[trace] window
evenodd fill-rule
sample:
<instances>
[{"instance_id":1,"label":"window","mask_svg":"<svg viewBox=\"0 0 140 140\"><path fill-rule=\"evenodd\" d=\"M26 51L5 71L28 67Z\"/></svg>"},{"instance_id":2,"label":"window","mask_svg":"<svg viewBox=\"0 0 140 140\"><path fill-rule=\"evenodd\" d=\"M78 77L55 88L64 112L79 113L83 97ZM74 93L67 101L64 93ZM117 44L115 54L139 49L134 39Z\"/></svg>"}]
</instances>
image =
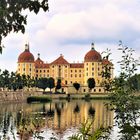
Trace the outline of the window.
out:
<instances>
[{"instance_id":1,"label":"window","mask_svg":"<svg viewBox=\"0 0 140 140\"><path fill-rule=\"evenodd\" d=\"M99 89L99 92L101 92L101 89Z\"/></svg>"},{"instance_id":2,"label":"window","mask_svg":"<svg viewBox=\"0 0 140 140\"><path fill-rule=\"evenodd\" d=\"M72 80L71 83L72 85Z\"/></svg>"},{"instance_id":3,"label":"window","mask_svg":"<svg viewBox=\"0 0 140 140\"><path fill-rule=\"evenodd\" d=\"M67 68L67 66L64 67Z\"/></svg>"},{"instance_id":4,"label":"window","mask_svg":"<svg viewBox=\"0 0 140 140\"><path fill-rule=\"evenodd\" d=\"M71 73L71 78L73 76Z\"/></svg>"},{"instance_id":5,"label":"window","mask_svg":"<svg viewBox=\"0 0 140 140\"><path fill-rule=\"evenodd\" d=\"M92 73L92 76L94 76L94 73Z\"/></svg>"},{"instance_id":6,"label":"window","mask_svg":"<svg viewBox=\"0 0 140 140\"><path fill-rule=\"evenodd\" d=\"M91 69L94 71L94 68Z\"/></svg>"},{"instance_id":7,"label":"window","mask_svg":"<svg viewBox=\"0 0 140 140\"><path fill-rule=\"evenodd\" d=\"M96 92L96 89L94 89L94 92Z\"/></svg>"},{"instance_id":8,"label":"window","mask_svg":"<svg viewBox=\"0 0 140 140\"><path fill-rule=\"evenodd\" d=\"M74 71L77 72L77 70Z\"/></svg>"},{"instance_id":9,"label":"window","mask_svg":"<svg viewBox=\"0 0 140 140\"><path fill-rule=\"evenodd\" d=\"M81 77L81 74L79 74L79 77Z\"/></svg>"},{"instance_id":10,"label":"window","mask_svg":"<svg viewBox=\"0 0 140 140\"><path fill-rule=\"evenodd\" d=\"M98 72L100 70L99 66L98 68Z\"/></svg>"},{"instance_id":11,"label":"window","mask_svg":"<svg viewBox=\"0 0 140 140\"><path fill-rule=\"evenodd\" d=\"M44 69L44 74L46 72Z\"/></svg>"},{"instance_id":12,"label":"window","mask_svg":"<svg viewBox=\"0 0 140 140\"><path fill-rule=\"evenodd\" d=\"M94 65L94 63L91 64Z\"/></svg>"},{"instance_id":13,"label":"window","mask_svg":"<svg viewBox=\"0 0 140 140\"><path fill-rule=\"evenodd\" d=\"M23 71L25 71L25 68L23 68Z\"/></svg>"},{"instance_id":14,"label":"window","mask_svg":"<svg viewBox=\"0 0 140 140\"><path fill-rule=\"evenodd\" d=\"M67 79L65 82L66 86L67 84Z\"/></svg>"},{"instance_id":15,"label":"window","mask_svg":"<svg viewBox=\"0 0 140 140\"><path fill-rule=\"evenodd\" d=\"M84 92L86 92L85 88L83 91Z\"/></svg>"},{"instance_id":16,"label":"window","mask_svg":"<svg viewBox=\"0 0 140 140\"><path fill-rule=\"evenodd\" d=\"M19 70L20 72L20 69Z\"/></svg>"},{"instance_id":17,"label":"window","mask_svg":"<svg viewBox=\"0 0 140 140\"><path fill-rule=\"evenodd\" d=\"M75 74L75 77L77 77L77 74Z\"/></svg>"},{"instance_id":18,"label":"window","mask_svg":"<svg viewBox=\"0 0 140 140\"><path fill-rule=\"evenodd\" d=\"M28 70L31 71L31 68Z\"/></svg>"},{"instance_id":19,"label":"window","mask_svg":"<svg viewBox=\"0 0 140 140\"><path fill-rule=\"evenodd\" d=\"M42 70L39 71L42 72Z\"/></svg>"},{"instance_id":20,"label":"window","mask_svg":"<svg viewBox=\"0 0 140 140\"><path fill-rule=\"evenodd\" d=\"M73 72L71 69L71 74Z\"/></svg>"},{"instance_id":21,"label":"window","mask_svg":"<svg viewBox=\"0 0 140 140\"><path fill-rule=\"evenodd\" d=\"M88 64L89 63L85 64L88 65Z\"/></svg>"},{"instance_id":22,"label":"window","mask_svg":"<svg viewBox=\"0 0 140 140\"><path fill-rule=\"evenodd\" d=\"M46 76L49 77L49 74Z\"/></svg>"},{"instance_id":23,"label":"window","mask_svg":"<svg viewBox=\"0 0 140 140\"><path fill-rule=\"evenodd\" d=\"M88 73L85 74L88 76Z\"/></svg>"},{"instance_id":24,"label":"window","mask_svg":"<svg viewBox=\"0 0 140 140\"><path fill-rule=\"evenodd\" d=\"M35 71L38 73L38 70Z\"/></svg>"},{"instance_id":25,"label":"window","mask_svg":"<svg viewBox=\"0 0 140 140\"><path fill-rule=\"evenodd\" d=\"M49 70L46 71L49 73Z\"/></svg>"},{"instance_id":26,"label":"window","mask_svg":"<svg viewBox=\"0 0 140 140\"><path fill-rule=\"evenodd\" d=\"M81 72L81 70L78 71Z\"/></svg>"},{"instance_id":27,"label":"window","mask_svg":"<svg viewBox=\"0 0 140 140\"><path fill-rule=\"evenodd\" d=\"M87 70L88 72L88 67Z\"/></svg>"},{"instance_id":28,"label":"window","mask_svg":"<svg viewBox=\"0 0 140 140\"><path fill-rule=\"evenodd\" d=\"M54 66L51 67L54 68Z\"/></svg>"}]
</instances>

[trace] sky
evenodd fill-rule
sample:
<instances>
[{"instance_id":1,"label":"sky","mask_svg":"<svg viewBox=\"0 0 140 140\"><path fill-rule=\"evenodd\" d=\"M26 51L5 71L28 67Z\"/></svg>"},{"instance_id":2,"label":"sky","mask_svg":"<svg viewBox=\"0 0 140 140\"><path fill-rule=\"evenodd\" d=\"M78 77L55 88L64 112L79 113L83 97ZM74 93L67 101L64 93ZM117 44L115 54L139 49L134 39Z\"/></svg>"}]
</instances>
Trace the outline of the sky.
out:
<instances>
[{"instance_id":1,"label":"sky","mask_svg":"<svg viewBox=\"0 0 140 140\"><path fill-rule=\"evenodd\" d=\"M0 69L7 69L10 71L16 71L17 67L17 62L19 54L23 52L25 47L26 42L29 42L31 52L34 56L36 60L37 54L40 53L40 56L43 61L49 63L56 59L62 54L67 61L72 63L75 62L83 62L85 54L91 49L91 43L94 42L96 50L100 53L104 51L108 48L111 49L111 59L114 64L115 68L114 72L116 76L120 72L119 66L117 62L121 59L121 54L118 48L119 40L122 40L125 45L135 50L134 57L138 59L140 56L140 0L49 0L49 11L47 12L40 11L38 15L37 15L32 12L23 12L24 14L28 14L26 30L25 34L19 33L12 33L6 37L3 41L5 47L1 56L0 54ZM137 71L140 73L140 70Z\"/></svg>"}]
</instances>

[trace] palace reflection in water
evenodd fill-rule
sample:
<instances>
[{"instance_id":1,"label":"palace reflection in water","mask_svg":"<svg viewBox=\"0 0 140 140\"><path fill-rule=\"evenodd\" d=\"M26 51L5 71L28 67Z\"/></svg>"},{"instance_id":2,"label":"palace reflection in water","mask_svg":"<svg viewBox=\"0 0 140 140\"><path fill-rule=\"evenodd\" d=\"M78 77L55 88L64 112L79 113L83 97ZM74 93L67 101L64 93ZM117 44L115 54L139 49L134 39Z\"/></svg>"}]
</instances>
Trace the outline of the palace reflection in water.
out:
<instances>
[{"instance_id":1,"label":"palace reflection in water","mask_svg":"<svg viewBox=\"0 0 140 140\"><path fill-rule=\"evenodd\" d=\"M48 137L46 135L50 136L50 135L44 132L48 130L49 129L51 129L53 133L57 133L57 135L61 135L62 138L63 136L65 131L71 128L76 128L78 127L88 119L90 120L94 119L93 127L92 129L93 131L102 126L106 127L114 125L113 124L113 117L114 113L108 110L107 109L107 108L103 105L109 101L97 100L95 100L88 102L81 100L74 100L69 102L64 100L62 101L55 101L51 103L43 104L28 104L24 103L20 104L1 104L0 107L1 110L0 115L0 139L3 138L8 139L9 136L10 140L14 139L14 138L18 139L27 140L31 139L32 137L39 136L39 134L42 130L42 136Z\"/></svg>"}]
</instances>

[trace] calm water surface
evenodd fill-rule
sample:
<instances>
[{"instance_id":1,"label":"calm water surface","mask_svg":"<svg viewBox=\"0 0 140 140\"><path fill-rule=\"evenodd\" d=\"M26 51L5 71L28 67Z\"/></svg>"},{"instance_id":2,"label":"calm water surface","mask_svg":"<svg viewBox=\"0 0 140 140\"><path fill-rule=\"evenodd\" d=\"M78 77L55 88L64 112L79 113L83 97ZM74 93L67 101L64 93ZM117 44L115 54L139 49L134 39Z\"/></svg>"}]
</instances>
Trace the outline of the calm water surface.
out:
<instances>
[{"instance_id":1,"label":"calm water surface","mask_svg":"<svg viewBox=\"0 0 140 140\"><path fill-rule=\"evenodd\" d=\"M79 100L74 100L69 102L64 100L65 101L53 101L52 103L40 104L42 103L30 104L25 103L11 104L0 104L0 140L30 140L34 139L37 140L42 138L40 137L44 137L44 140L48 140L52 137L54 137L60 140L66 140L70 136L78 131L78 127L88 119L91 121L94 119L94 122L92 128L92 132L101 126L107 127L108 126L112 126L113 124L114 113L108 110L107 109L104 104L110 101L99 100L95 100L88 102L82 100L78 101Z\"/></svg>"}]
</instances>

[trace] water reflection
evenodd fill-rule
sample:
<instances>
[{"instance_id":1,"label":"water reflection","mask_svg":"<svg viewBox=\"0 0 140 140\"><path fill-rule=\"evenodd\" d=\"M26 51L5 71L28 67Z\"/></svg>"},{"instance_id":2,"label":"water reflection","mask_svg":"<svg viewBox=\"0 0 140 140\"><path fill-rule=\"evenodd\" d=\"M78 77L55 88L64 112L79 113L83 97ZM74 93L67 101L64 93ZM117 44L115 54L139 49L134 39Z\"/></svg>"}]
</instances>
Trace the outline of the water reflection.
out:
<instances>
[{"instance_id":1,"label":"water reflection","mask_svg":"<svg viewBox=\"0 0 140 140\"><path fill-rule=\"evenodd\" d=\"M0 139L7 139L9 138L10 140L15 139L28 140L32 138L43 139L42 137L48 138L53 134L51 133L57 134L57 137L64 137L64 136L68 130L70 134L71 134L74 129L78 127L81 123L85 122L88 118L93 119L94 119L93 127L92 129L93 131L101 126L107 127L113 125L113 112L107 110L104 104L106 101L100 100L102 101L96 100L90 102L80 101L82 100L78 101L69 101L71 102L63 101L55 101L51 103L43 104L28 104L24 103L20 104L8 104L0 105L1 110L0 115Z\"/></svg>"}]
</instances>

